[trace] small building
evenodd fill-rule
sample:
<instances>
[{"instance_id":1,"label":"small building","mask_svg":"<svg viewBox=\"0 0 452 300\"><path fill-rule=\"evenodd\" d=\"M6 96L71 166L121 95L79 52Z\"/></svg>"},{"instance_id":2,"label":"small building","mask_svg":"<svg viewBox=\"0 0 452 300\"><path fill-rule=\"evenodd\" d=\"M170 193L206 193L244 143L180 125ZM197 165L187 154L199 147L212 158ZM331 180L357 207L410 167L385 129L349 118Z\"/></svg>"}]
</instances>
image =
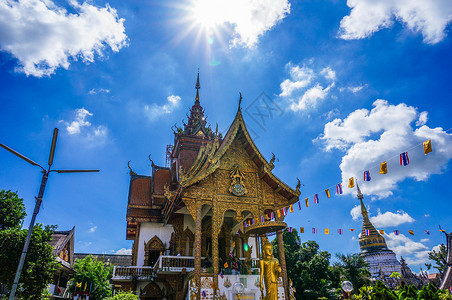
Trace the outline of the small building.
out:
<instances>
[{"instance_id":1,"label":"small building","mask_svg":"<svg viewBox=\"0 0 452 300\"><path fill-rule=\"evenodd\" d=\"M74 260L74 238L75 226L70 231L55 231L52 235L52 239L49 244L54 248L53 252L56 257L56 261L58 262L58 266L55 271L53 280L49 287L49 291L51 295L50 299L71 299L67 289L67 283L69 279L71 279L76 272L73 268Z\"/></svg>"}]
</instances>

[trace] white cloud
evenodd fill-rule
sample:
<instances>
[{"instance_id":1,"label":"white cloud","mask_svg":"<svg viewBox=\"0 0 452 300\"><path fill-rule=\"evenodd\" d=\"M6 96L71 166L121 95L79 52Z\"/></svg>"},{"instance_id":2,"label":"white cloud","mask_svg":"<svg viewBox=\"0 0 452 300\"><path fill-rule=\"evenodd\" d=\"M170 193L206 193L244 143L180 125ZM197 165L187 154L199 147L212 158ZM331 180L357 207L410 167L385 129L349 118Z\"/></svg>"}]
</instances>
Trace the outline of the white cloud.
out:
<instances>
[{"instance_id":1,"label":"white cloud","mask_svg":"<svg viewBox=\"0 0 452 300\"><path fill-rule=\"evenodd\" d=\"M10 53L18 60L20 65L17 70L31 76L41 77L53 75L58 67L68 69L71 59L75 60L79 58L86 62L94 62L95 53L101 56L106 45L116 52L126 45L127 38L123 24L124 20L119 18L115 9L109 6L99 7L91 5L86 2L79 4L74 0L69 2L74 12L69 13L66 9L58 6L50 0L5 0L0 2L0 46L2 50Z\"/></svg>"},{"instance_id":2,"label":"white cloud","mask_svg":"<svg viewBox=\"0 0 452 300\"><path fill-rule=\"evenodd\" d=\"M122 249L117 250L115 253L115 254L120 255L131 255L132 253L132 249L120 248Z\"/></svg>"},{"instance_id":3,"label":"white cloud","mask_svg":"<svg viewBox=\"0 0 452 300\"><path fill-rule=\"evenodd\" d=\"M367 87L367 84L363 85L355 86L343 87L339 88L340 93L341 92L345 91L349 91L355 94L362 90L366 87Z\"/></svg>"},{"instance_id":4,"label":"white cloud","mask_svg":"<svg viewBox=\"0 0 452 300\"><path fill-rule=\"evenodd\" d=\"M336 75L335 71L330 68L331 67L327 67L323 69L320 73L326 77L324 78L331 79L333 81L337 80L336 79Z\"/></svg>"},{"instance_id":5,"label":"white cloud","mask_svg":"<svg viewBox=\"0 0 452 300\"><path fill-rule=\"evenodd\" d=\"M393 233L388 234L385 234L385 237L388 247L392 250L399 256L403 256L403 257L408 265L420 265L429 262L428 253L434 250L439 250L439 245L435 246L430 250L424 243L430 240L422 238L420 242L415 242L410 238L402 234L397 236Z\"/></svg>"},{"instance_id":6,"label":"white cloud","mask_svg":"<svg viewBox=\"0 0 452 300\"><path fill-rule=\"evenodd\" d=\"M109 94L110 92L110 90L108 89L100 88L96 89L94 88L89 91L90 96L91 95L95 95L103 93Z\"/></svg>"},{"instance_id":7,"label":"white cloud","mask_svg":"<svg viewBox=\"0 0 452 300\"><path fill-rule=\"evenodd\" d=\"M340 112L339 111L337 108L335 108L331 110L326 113L322 114L322 117L326 118L324 119L326 120L330 120L339 115Z\"/></svg>"},{"instance_id":8,"label":"white cloud","mask_svg":"<svg viewBox=\"0 0 452 300\"><path fill-rule=\"evenodd\" d=\"M355 221L359 219L360 216L361 218L361 207L360 205L356 205L350 212L351 215L353 220Z\"/></svg>"},{"instance_id":9,"label":"white cloud","mask_svg":"<svg viewBox=\"0 0 452 300\"><path fill-rule=\"evenodd\" d=\"M388 28L393 25L395 20L399 21L410 30L417 33L422 33L424 42L430 44L436 44L445 38L447 25L452 21L452 6L449 0L432 0L428 1L422 0L394 0L390 1L384 0L347 0L347 6L351 8L350 14L341 20L339 36L344 39L360 39L371 36L374 33L384 28Z\"/></svg>"},{"instance_id":10,"label":"white cloud","mask_svg":"<svg viewBox=\"0 0 452 300\"><path fill-rule=\"evenodd\" d=\"M290 4L288 0L262 0L258 1L252 0L194 0L192 12L194 20L200 23L204 26L231 24L233 31L233 37L231 41L231 46L244 46L250 48L254 47L257 43L260 36L267 32L290 13Z\"/></svg>"},{"instance_id":11,"label":"white cloud","mask_svg":"<svg viewBox=\"0 0 452 300\"><path fill-rule=\"evenodd\" d=\"M91 123L85 120L87 116L92 116L94 115L84 108L80 108L75 110L75 120L70 123L68 123L66 128L69 134L71 134L71 135L80 133L80 128L83 127L87 127L91 126Z\"/></svg>"},{"instance_id":12,"label":"white cloud","mask_svg":"<svg viewBox=\"0 0 452 300\"><path fill-rule=\"evenodd\" d=\"M329 67L324 68L318 72L316 72L311 68L307 66L301 66L303 67L289 63L285 66L289 71L289 78L284 80L280 85L281 93L278 95L289 102L288 108L294 112L299 111L305 111L317 107L320 101L324 100L328 95L331 89L335 86L336 74L334 70Z\"/></svg>"},{"instance_id":13,"label":"white cloud","mask_svg":"<svg viewBox=\"0 0 452 300\"><path fill-rule=\"evenodd\" d=\"M404 104L392 105L384 100L376 100L373 104L374 108L370 112L366 109L359 109L351 113L344 119L336 119L326 124L323 132L315 141L323 141L325 150L339 149L345 152L340 165L342 173L342 182L348 182L349 177L361 178L364 170L370 170L371 178L371 184L361 183L362 193L376 195L381 198L392 195L392 191L397 188L397 184L407 178L412 178L418 181L427 180L431 174L441 174L452 156L452 135L447 133L441 128L431 128L425 125L413 130L412 124L420 118L416 108ZM432 139L433 152L424 156L421 143L428 139ZM399 154L407 150L411 163L406 166L399 166ZM388 173L383 175L379 174L379 162L388 161ZM351 193L353 189L344 189L344 193ZM412 149L414 145L420 146Z\"/></svg>"},{"instance_id":14,"label":"white cloud","mask_svg":"<svg viewBox=\"0 0 452 300\"><path fill-rule=\"evenodd\" d=\"M66 130L69 135L82 137L88 145L93 146L102 144L106 139L108 133L108 129L102 125L94 126L88 121L85 119L94 115L84 108L79 108L74 111L74 120L69 122L68 121L60 120L59 122L66 126Z\"/></svg>"},{"instance_id":15,"label":"white cloud","mask_svg":"<svg viewBox=\"0 0 452 300\"><path fill-rule=\"evenodd\" d=\"M97 226L96 225L92 226L91 229L90 227L88 231L89 233L93 233L97 230Z\"/></svg>"},{"instance_id":16,"label":"white cloud","mask_svg":"<svg viewBox=\"0 0 452 300\"><path fill-rule=\"evenodd\" d=\"M175 95L171 95L167 97L167 103L163 105L158 105L154 103L150 105L145 105L144 108L145 115L147 116L150 121L153 121L164 115L172 113L179 105L181 98Z\"/></svg>"},{"instance_id":17,"label":"white cloud","mask_svg":"<svg viewBox=\"0 0 452 300\"><path fill-rule=\"evenodd\" d=\"M380 228L393 226L397 226L404 223L411 223L415 221L409 214L403 211L399 211L396 213L389 212L389 211L382 214L379 210L378 215L370 218L370 220L373 224L375 226Z\"/></svg>"},{"instance_id":18,"label":"white cloud","mask_svg":"<svg viewBox=\"0 0 452 300\"><path fill-rule=\"evenodd\" d=\"M385 237L388 247L395 252L398 256L409 256L414 255L418 258L425 256L425 252L428 252L428 247L420 242L416 242L411 239L403 234L396 235L393 233L385 234ZM409 261L407 258L407 262Z\"/></svg>"},{"instance_id":19,"label":"white cloud","mask_svg":"<svg viewBox=\"0 0 452 300\"><path fill-rule=\"evenodd\" d=\"M428 113L426 111L419 113L419 117L417 121L416 122L416 126L422 126L426 124L428 120Z\"/></svg>"}]
</instances>

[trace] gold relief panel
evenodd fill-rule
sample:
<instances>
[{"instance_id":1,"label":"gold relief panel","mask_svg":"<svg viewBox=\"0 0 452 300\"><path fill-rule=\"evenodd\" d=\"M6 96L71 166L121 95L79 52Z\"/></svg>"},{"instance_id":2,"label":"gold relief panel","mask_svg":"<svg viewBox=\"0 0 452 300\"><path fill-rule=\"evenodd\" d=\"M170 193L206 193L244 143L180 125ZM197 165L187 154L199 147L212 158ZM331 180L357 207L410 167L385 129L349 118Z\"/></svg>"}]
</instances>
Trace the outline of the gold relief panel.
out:
<instances>
[{"instance_id":1,"label":"gold relief panel","mask_svg":"<svg viewBox=\"0 0 452 300\"><path fill-rule=\"evenodd\" d=\"M245 172L257 172L258 168L257 167L239 141L235 140L232 144L228 150L221 159L220 166L221 169L226 169L230 170L238 163Z\"/></svg>"},{"instance_id":2,"label":"gold relief panel","mask_svg":"<svg viewBox=\"0 0 452 300\"><path fill-rule=\"evenodd\" d=\"M247 197L256 198L258 189L257 186L258 181L257 174L258 173L246 172L241 169L241 165L236 165L230 169L218 169L214 174L216 178L217 185L216 194L219 195L229 195L233 196L233 194L230 190L233 181L231 177L231 173L235 171L237 167L241 171L244 176L242 184L246 187L246 192L243 196L239 196L239 198L235 197L237 201L241 201Z\"/></svg>"},{"instance_id":3,"label":"gold relief panel","mask_svg":"<svg viewBox=\"0 0 452 300\"><path fill-rule=\"evenodd\" d=\"M273 204L275 201L275 194L273 189L266 183L262 180L261 179L262 195L263 203L268 204Z\"/></svg>"}]
</instances>

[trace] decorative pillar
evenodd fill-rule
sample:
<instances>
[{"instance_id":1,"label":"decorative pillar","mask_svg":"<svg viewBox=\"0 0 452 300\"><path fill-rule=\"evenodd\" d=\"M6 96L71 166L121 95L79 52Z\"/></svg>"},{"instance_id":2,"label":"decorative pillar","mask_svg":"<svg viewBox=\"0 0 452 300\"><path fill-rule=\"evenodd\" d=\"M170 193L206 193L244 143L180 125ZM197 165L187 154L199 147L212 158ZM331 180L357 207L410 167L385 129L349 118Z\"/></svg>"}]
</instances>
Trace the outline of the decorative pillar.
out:
<instances>
[{"instance_id":1,"label":"decorative pillar","mask_svg":"<svg viewBox=\"0 0 452 300\"><path fill-rule=\"evenodd\" d=\"M285 257L283 239L282 230L278 230L277 233L277 238L279 254L279 259L282 271L283 284L284 288L285 295L285 299L290 299L289 289L289 285L287 273Z\"/></svg>"},{"instance_id":2,"label":"decorative pillar","mask_svg":"<svg viewBox=\"0 0 452 300\"><path fill-rule=\"evenodd\" d=\"M195 257L194 261L195 285L196 283L197 292L196 299L200 299L201 287L201 240L202 228L201 223L202 225L201 205L197 203L196 202L195 225L195 250L194 257Z\"/></svg>"},{"instance_id":3,"label":"decorative pillar","mask_svg":"<svg viewBox=\"0 0 452 300\"><path fill-rule=\"evenodd\" d=\"M212 208L213 212L212 223L212 253L214 273L213 279L214 281L214 296L217 292L218 286L219 262L219 242L218 237L221 230L223 219L223 214L218 207L214 204Z\"/></svg>"}]
</instances>

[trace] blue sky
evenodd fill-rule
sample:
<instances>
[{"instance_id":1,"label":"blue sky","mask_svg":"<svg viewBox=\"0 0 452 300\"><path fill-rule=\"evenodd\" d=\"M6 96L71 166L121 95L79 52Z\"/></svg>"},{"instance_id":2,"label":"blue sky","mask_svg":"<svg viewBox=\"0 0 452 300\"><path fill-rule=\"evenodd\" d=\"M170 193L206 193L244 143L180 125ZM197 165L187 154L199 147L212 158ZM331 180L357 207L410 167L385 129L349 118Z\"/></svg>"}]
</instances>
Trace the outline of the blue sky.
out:
<instances>
[{"instance_id":1,"label":"blue sky","mask_svg":"<svg viewBox=\"0 0 452 300\"><path fill-rule=\"evenodd\" d=\"M452 4L449 0L421 1L350 1L223 1L91 1L86 3L63 1L5 1L0 1L0 121L0 141L41 164L46 164L53 127L59 127L60 131L54 163L55 168L94 168L102 170L97 174L51 174L37 222L58 225L61 231L76 227L76 252L125 253L132 243L125 240L125 218L129 179L127 160L138 174L150 174L149 153L157 165L165 165L165 146L174 142L171 127L176 123L180 126L194 100L196 73L200 69L201 101L212 127L225 131L233 120L241 91L245 119L261 152L270 160L273 151L279 159L273 172L294 188L297 176L303 182L301 199L310 196L311 206L287 215L287 223L294 228L305 227L302 241L314 239L328 252L358 253L357 235L362 221L356 213L356 191L344 186L349 177L357 176L374 224L386 231L388 244L416 270L427 261L427 252L445 240L438 230L438 224L449 230L452 218L448 210L452 139L450 130L452 50L451 26ZM4 150L0 154L0 188L18 191L31 215L40 180L40 171ZM264 123L255 114L263 91L276 110ZM312 195L342 181L345 194L327 199L320 192L320 204L313 204ZM434 151L425 157L420 146L407 150L430 138ZM405 167L398 166L398 154L408 150L411 164ZM388 175L379 175L374 167L387 159L389 167ZM311 227L328 228L335 234L311 234ZM371 182L361 183L362 171L371 171ZM338 227L344 229L344 236L336 235ZM394 229L400 230L401 236L392 235Z\"/></svg>"}]
</instances>

